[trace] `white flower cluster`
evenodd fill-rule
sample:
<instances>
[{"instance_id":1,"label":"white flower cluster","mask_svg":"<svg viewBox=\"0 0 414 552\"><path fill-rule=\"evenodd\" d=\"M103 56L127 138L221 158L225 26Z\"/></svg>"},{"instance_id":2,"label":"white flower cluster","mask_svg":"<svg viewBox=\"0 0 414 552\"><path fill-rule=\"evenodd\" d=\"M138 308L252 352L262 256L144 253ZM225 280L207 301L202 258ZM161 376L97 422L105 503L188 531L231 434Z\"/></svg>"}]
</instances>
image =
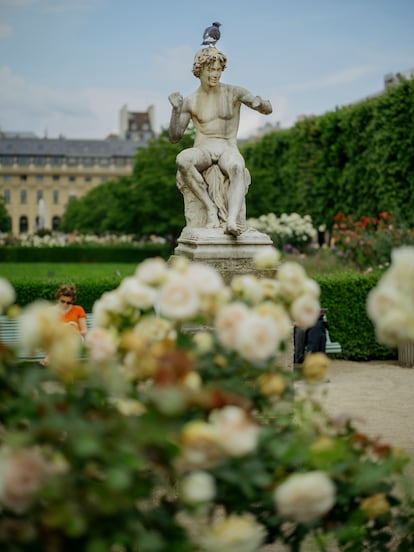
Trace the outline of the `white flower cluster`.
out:
<instances>
[{"instance_id":1,"label":"white flower cluster","mask_svg":"<svg viewBox=\"0 0 414 552\"><path fill-rule=\"evenodd\" d=\"M319 316L319 286L307 276L302 267L296 263L285 263L278 270L275 278L257 278L252 275L235 276L230 289L226 287L219 273L210 266L199 263L191 263L180 257L170 266L160 258L150 258L139 265L134 276L124 279L118 288L104 294L93 306L95 326L108 329L120 326L127 316L135 325L135 332L143 336L143 316L146 321L146 334L153 334L153 339L166 337L175 323L189 322L201 316L211 321L221 344L251 362L259 362L276 355L282 343L290 336L292 329L292 318L300 327L311 327ZM276 253L268 257L273 264L278 257ZM263 259L261 255L259 261L263 266Z\"/></svg>"},{"instance_id":2,"label":"white flower cluster","mask_svg":"<svg viewBox=\"0 0 414 552\"><path fill-rule=\"evenodd\" d=\"M367 301L367 309L368 315L375 325L377 338L383 344L393 347L414 341L414 247L407 246L393 250L391 266L384 274L374 289L369 293Z\"/></svg>"},{"instance_id":3,"label":"white flower cluster","mask_svg":"<svg viewBox=\"0 0 414 552\"><path fill-rule=\"evenodd\" d=\"M33 234L22 234L17 238L13 238L14 243L21 247L63 247L67 245L91 245L102 246L125 245L136 245L137 243L135 235L125 235L105 234L101 236L93 234L67 234L60 232L55 232L41 236ZM0 234L0 245L6 245L10 237L6 234ZM156 237L151 241L160 243L164 243L166 239Z\"/></svg>"},{"instance_id":4,"label":"white flower cluster","mask_svg":"<svg viewBox=\"0 0 414 552\"><path fill-rule=\"evenodd\" d=\"M272 238L275 244L279 245L289 243L300 244L302 242L304 245L315 239L317 232L312 223L312 219L310 215L306 215L302 217L297 213L282 213L279 218L274 212L269 214L262 215L258 218L251 218L247 220L247 224L260 231L269 234Z\"/></svg>"}]
</instances>

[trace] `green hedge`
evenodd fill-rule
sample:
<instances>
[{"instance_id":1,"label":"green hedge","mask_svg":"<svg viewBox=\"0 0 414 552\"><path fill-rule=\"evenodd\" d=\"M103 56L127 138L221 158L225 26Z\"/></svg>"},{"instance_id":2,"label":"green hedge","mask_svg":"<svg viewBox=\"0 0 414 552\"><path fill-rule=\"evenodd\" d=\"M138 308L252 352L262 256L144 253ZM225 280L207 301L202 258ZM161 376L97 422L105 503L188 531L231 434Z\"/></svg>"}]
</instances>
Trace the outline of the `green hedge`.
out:
<instances>
[{"instance_id":1,"label":"green hedge","mask_svg":"<svg viewBox=\"0 0 414 552\"><path fill-rule=\"evenodd\" d=\"M369 291L377 284L380 274L376 273L365 275L354 273L337 273L330 275L318 276L314 278L319 284L321 288L321 306L328 308L329 331L331 340L340 342L342 349L341 358L352 360L397 359L397 350L384 347L376 341L374 326L368 317L366 311L366 302Z\"/></svg>"},{"instance_id":2,"label":"green hedge","mask_svg":"<svg viewBox=\"0 0 414 552\"><path fill-rule=\"evenodd\" d=\"M362 215L376 216L383 211L393 214L398 223L414 224L414 79L392 87L379 96L318 116L310 116L298 122L291 128L272 132L253 142L243 145L241 149L252 178L247 201L247 212L249 217L256 217L269 212L310 214L316 226L324 224L331 228L334 215L339 212L358 218Z\"/></svg>"},{"instance_id":3,"label":"green hedge","mask_svg":"<svg viewBox=\"0 0 414 552\"><path fill-rule=\"evenodd\" d=\"M149 257L160 256L167 260L171 254L173 249L171 244L167 243L165 244L147 244L140 246L131 247L117 246L75 246L53 247L0 247L0 262L81 262L85 263L114 262L134 262L138 263Z\"/></svg>"},{"instance_id":4,"label":"green hedge","mask_svg":"<svg viewBox=\"0 0 414 552\"><path fill-rule=\"evenodd\" d=\"M20 281L12 282L16 292L16 303L22 307L27 305L37 300L45 300L55 302L55 294L58 286L54 280L42 282L34 282ZM108 278L99 278L98 280L82 281L76 284L78 304L82 305L86 312L91 312L94 302L105 292L115 289L120 283L121 279L115 276Z\"/></svg>"}]
</instances>

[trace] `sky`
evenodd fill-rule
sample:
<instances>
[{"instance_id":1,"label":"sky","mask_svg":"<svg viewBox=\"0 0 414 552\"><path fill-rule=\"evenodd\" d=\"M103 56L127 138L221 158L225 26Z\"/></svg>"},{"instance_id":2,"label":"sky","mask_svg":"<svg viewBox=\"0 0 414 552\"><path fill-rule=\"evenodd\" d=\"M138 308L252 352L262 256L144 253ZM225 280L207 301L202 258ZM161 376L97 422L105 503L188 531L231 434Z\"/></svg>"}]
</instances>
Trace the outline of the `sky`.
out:
<instances>
[{"instance_id":1,"label":"sky","mask_svg":"<svg viewBox=\"0 0 414 552\"><path fill-rule=\"evenodd\" d=\"M168 127L170 114L169 94L179 90L185 97L196 89L200 83L191 73L193 57L200 47L204 29L214 21L221 22L221 38L217 45L227 56L228 62L221 82L242 86L273 103L273 114L266 116L242 106L239 138L245 138L267 124L289 127L302 115L317 115L360 100L382 91L385 74L405 71L414 67L414 0L29 0L0 0L0 131L33 132L39 136L100 139L119 130L119 111L125 103L130 111L145 111L153 104L157 131Z\"/></svg>"}]
</instances>

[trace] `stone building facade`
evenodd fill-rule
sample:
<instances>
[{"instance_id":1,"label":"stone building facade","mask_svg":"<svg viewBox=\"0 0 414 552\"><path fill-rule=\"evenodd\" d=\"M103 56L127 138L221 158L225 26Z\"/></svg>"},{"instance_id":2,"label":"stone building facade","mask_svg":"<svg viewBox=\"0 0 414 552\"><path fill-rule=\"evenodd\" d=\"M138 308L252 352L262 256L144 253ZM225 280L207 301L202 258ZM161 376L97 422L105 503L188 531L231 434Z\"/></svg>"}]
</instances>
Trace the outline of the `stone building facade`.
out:
<instances>
[{"instance_id":1,"label":"stone building facade","mask_svg":"<svg viewBox=\"0 0 414 552\"><path fill-rule=\"evenodd\" d=\"M87 140L59 138L54 139L37 137L33 135L7 132L0 133L0 194L3 198L12 222L12 233L16 235L24 233L32 234L42 228L54 230L58 229L67 204L71 197L80 197L101 183L131 174L134 162L133 158L139 148L147 146L148 140L156 136L148 113L143 114L127 112L125 106L121 109L120 136L112 136L102 140ZM134 132L128 133L128 120L132 121ZM140 128L136 122L141 122L144 127Z\"/></svg>"}]
</instances>

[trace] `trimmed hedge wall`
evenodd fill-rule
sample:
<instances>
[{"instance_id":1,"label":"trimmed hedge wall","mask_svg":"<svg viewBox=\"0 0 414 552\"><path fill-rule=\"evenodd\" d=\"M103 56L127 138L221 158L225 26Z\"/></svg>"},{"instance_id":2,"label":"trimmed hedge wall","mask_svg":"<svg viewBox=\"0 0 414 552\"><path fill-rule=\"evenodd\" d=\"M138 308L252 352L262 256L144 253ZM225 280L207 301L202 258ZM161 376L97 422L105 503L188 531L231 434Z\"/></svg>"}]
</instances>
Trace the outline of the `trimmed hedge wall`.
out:
<instances>
[{"instance_id":1,"label":"trimmed hedge wall","mask_svg":"<svg viewBox=\"0 0 414 552\"><path fill-rule=\"evenodd\" d=\"M331 275L323 275L314 277L321 287L321 305L328 309L329 331L331 340L340 342L342 349L341 358L353 360L397 359L397 349L393 349L382 346L376 340L374 327L366 312L366 302L369 291L377 284L381 274L373 273L366 275L351 273L336 273Z\"/></svg>"},{"instance_id":2,"label":"trimmed hedge wall","mask_svg":"<svg viewBox=\"0 0 414 552\"><path fill-rule=\"evenodd\" d=\"M22 307L40 299L55 302L55 294L59 285L53 280L42 282L15 281L13 283L16 293L16 303ZM105 292L115 289L121 282L120 278L114 276L109 278L87 281L81 281L76 284L77 295L78 299L77 303L81 305L87 312L91 312L94 302Z\"/></svg>"},{"instance_id":3,"label":"trimmed hedge wall","mask_svg":"<svg viewBox=\"0 0 414 552\"><path fill-rule=\"evenodd\" d=\"M163 244L147 244L140 246L133 247L113 246L75 246L53 247L0 247L0 262L81 262L85 263L92 262L97 263L102 262L134 262L139 263L149 257L159 256L167 260L172 253L173 249L172 244L167 243Z\"/></svg>"}]
</instances>

